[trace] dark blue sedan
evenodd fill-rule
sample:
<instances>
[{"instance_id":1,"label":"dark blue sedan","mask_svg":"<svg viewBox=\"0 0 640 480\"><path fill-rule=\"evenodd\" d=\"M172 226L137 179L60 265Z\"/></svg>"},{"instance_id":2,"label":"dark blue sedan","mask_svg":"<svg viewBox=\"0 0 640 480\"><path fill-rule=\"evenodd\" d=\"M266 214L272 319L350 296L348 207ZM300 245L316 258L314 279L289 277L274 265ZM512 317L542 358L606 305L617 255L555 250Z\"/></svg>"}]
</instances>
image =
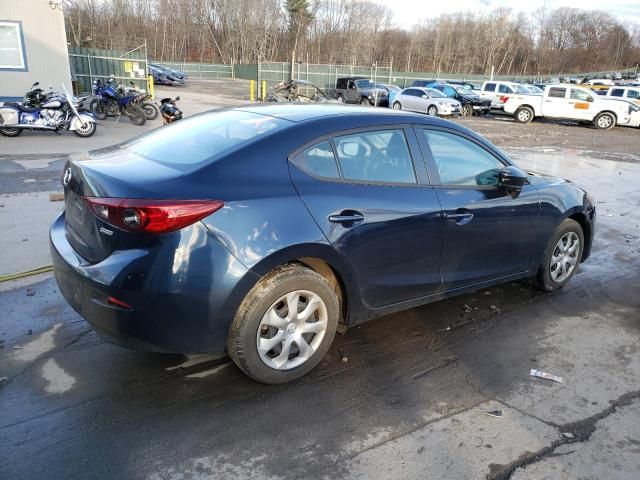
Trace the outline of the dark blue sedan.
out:
<instances>
[{"instance_id":1,"label":"dark blue sedan","mask_svg":"<svg viewBox=\"0 0 640 480\"><path fill-rule=\"evenodd\" d=\"M233 108L204 113L153 131L122 144L86 154L67 163L63 175L66 207L50 229L51 249L57 282L66 299L105 339L124 346L153 351L227 353L246 374L263 383L284 383L304 375L324 357L337 330L377 317L480 288L529 276L545 291L557 290L567 283L591 251L596 209L586 192L568 181L523 172L502 152L470 130L441 119L402 112L331 105L274 105Z\"/></svg>"}]
</instances>

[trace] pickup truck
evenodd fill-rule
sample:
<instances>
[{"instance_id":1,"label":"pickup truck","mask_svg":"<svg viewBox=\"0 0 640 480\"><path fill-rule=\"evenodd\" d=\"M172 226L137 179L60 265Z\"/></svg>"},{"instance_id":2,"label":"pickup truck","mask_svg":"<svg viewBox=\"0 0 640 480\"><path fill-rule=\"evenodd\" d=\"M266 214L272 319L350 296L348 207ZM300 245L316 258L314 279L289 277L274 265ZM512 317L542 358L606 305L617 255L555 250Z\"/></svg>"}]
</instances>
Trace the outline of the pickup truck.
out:
<instances>
[{"instance_id":1,"label":"pickup truck","mask_svg":"<svg viewBox=\"0 0 640 480\"><path fill-rule=\"evenodd\" d=\"M542 95L512 95L505 104L504 111L514 115L517 122L522 123L528 123L535 118L542 117L558 118L582 121L592 122L596 128L607 130L612 128L617 124L626 124L630 121L631 107L628 102L607 100L587 89L570 85L559 84L555 85L547 85Z\"/></svg>"}]
</instances>

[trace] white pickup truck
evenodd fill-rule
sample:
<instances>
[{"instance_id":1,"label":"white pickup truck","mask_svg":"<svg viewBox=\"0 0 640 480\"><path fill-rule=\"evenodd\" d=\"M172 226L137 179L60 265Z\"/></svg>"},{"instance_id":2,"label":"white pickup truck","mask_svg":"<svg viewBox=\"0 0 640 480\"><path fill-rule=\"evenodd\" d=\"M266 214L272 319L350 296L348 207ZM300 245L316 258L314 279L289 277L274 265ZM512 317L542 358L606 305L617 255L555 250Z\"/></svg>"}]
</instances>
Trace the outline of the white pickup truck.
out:
<instances>
[{"instance_id":1,"label":"white pickup truck","mask_svg":"<svg viewBox=\"0 0 640 480\"><path fill-rule=\"evenodd\" d=\"M514 114L516 122L527 123L538 117L558 118L592 122L596 128L608 130L617 124L626 124L630 121L631 107L628 102L607 100L587 89L571 85L556 84L546 86L543 95L514 95L509 98L504 107L506 113Z\"/></svg>"},{"instance_id":2,"label":"white pickup truck","mask_svg":"<svg viewBox=\"0 0 640 480\"><path fill-rule=\"evenodd\" d=\"M640 105L640 87L629 87L622 85L621 86L611 87L607 92L605 96L608 98L612 98L623 99L631 101L637 105Z\"/></svg>"}]
</instances>

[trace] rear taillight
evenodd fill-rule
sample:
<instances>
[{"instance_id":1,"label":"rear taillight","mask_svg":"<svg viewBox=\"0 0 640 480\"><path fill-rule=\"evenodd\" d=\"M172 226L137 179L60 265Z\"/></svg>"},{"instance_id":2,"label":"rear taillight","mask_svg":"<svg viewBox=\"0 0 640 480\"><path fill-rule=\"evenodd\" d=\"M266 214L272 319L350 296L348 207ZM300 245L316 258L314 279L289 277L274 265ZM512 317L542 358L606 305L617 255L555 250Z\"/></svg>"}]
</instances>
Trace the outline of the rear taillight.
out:
<instances>
[{"instance_id":1,"label":"rear taillight","mask_svg":"<svg viewBox=\"0 0 640 480\"><path fill-rule=\"evenodd\" d=\"M97 217L106 222L118 228L133 232L160 234L171 232L190 225L223 207L224 203L219 200L157 200L110 198L84 197Z\"/></svg>"}]
</instances>

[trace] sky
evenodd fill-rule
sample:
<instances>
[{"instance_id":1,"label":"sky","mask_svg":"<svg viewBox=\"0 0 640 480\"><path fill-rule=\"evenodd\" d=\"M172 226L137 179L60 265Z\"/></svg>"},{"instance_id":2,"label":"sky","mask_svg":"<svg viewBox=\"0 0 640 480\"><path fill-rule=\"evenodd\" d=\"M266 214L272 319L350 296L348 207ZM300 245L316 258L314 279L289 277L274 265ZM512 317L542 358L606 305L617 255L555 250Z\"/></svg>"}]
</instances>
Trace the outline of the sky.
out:
<instances>
[{"instance_id":1,"label":"sky","mask_svg":"<svg viewBox=\"0 0 640 480\"><path fill-rule=\"evenodd\" d=\"M403 27L411 27L422 19L437 16L441 14L462 11L489 12L500 7L510 8L517 12L532 12L545 5L549 9L561 7L570 7L588 10L603 10L622 20L629 20L640 24L640 0L583 0L577 1L553 0L454 0L450 2L444 1L414 0L377 0L377 3L381 3L389 7L394 14L395 23Z\"/></svg>"}]
</instances>

